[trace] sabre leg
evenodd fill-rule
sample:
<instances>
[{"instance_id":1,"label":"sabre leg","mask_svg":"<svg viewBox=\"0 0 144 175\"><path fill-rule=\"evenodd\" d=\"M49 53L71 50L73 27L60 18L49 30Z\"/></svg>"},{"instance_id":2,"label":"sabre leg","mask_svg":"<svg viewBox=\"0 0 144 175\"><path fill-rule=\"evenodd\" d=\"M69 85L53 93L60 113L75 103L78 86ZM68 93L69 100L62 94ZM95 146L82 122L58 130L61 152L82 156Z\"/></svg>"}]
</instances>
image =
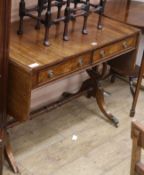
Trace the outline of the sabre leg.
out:
<instances>
[{"instance_id":1,"label":"sabre leg","mask_svg":"<svg viewBox=\"0 0 144 175\"><path fill-rule=\"evenodd\" d=\"M104 91L101 85L100 84L100 80L101 78L96 75L94 70L93 69L89 69L88 71L87 69L87 72L91 79L93 85L93 89L90 95L91 97L91 95L96 98L97 103L101 111L110 122L112 122L112 125L113 123L115 127L118 127L119 123L118 119L109 111L107 109L104 98L104 93L103 93Z\"/></svg>"}]
</instances>

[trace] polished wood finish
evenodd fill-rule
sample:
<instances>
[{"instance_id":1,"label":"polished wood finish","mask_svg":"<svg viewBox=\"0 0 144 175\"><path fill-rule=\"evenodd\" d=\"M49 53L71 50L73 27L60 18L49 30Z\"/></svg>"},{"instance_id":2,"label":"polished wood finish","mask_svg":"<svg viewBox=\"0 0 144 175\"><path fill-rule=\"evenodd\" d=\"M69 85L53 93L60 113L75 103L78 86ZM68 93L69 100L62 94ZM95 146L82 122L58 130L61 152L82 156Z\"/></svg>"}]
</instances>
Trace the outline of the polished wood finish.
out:
<instances>
[{"instance_id":1,"label":"polished wood finish","mask_svg":"<svg viewBox=\"0 0 144 175\"><path fill-rule=\"evenodd\" d=\"M127 51L127 50L135 48L137 40L137 37L133 37L133 36L126 39L123 39L122 41L109 45L103 48L99 49L94 52L94 62L98 62L97 61L104 58L113 56L117 54L121 54L121 52Z\"/></svg>"},{"instance_id":2,"label":"polished wood finish","mask_svg":"<svg viewBox=\"0 0 144 175\"><path fill-rule=\"evenodd\" d=\"M142 149L144 149L144 126L137 121L136 121L132 122L132 124L131 135L133 143L132 147L132 151L131 166L130 175L138 175L136 174L143 175L144 173L144 165L141 161L141 157Z\"/></svg>"},{"instance_id":3,"label":"polished wood finish","mask_svg":"<svg viewBox=\"0 0 144 175\"><path fill-rule=\"evenodd\" d=\"M54 28L52 35L50 39L53 44L47 48L42 45L43 40L42 36L45 28L41 28L40 32L31 30L31 28L33 21L29 20L25 21L26 28L24 36L17 36L16 32L18 23L12 24L11 37L9 67L10 71L9 92L8 98L9 96L8 110L9 114L13 116L16 120L21 121L27 120L29 118L30 110L30 102L31 94L32 90L43 85L64 77L80 71L84 71L87 69L106 61L111 60L121 55L126 55L127 58L123 59L121 64L126 64L128 66L126 68L120 67L119 71L123 72L126 69L129 75L135 66L135 54L137 50L137 46L139 33L139 30L120 23L104 17L104 29L100 31L96 28L95 24L99 17L94 14L89 17L88 28L90 34L83 36L79 34L80 29L83 22L84 21L80 20L78 25L76 25L71 34L71 38L69 42L65 42L61 39L62 35L62 27L60 24L56 34ZM33 68L29 67L36 62L37 66ZM24 104L19 107L20 102ZM102 51L104 50L104 56Z\"/></svg>"},{"instance_id":4,"label":"polished wood finish","mask_svg":"<svg viewBox=\"0 0 144 175\"><path fill-rule=\"evenodd\" d=\"M98 20L97 15L94 14L89 17L90 19L88 23L88 29L90 34L86 35L87 36L80 35L80 28L83 21L79 18L79 24L76 24L74 29L72 30L71 39L69 42L64 42L66 41L61 40L63 27L62 25L57 26L57 28L53 28L52 33L50 39L53 44L47 48L42 45L43 40L42 36L44 31L44 27L39 31L32 30L33 22L32 20L25 21L26 27L24 36L17 36L16 32L18 24L17 22L12 24L11 37L10 58L11 62L13 62L18 65L19 65L28 71L34 72L63 61L67 60L71 57L78 56L87 52L97 50L97 49L117 42L132 36L138 32L138 30L132 27L120 23L104 17L104 22L105 26L103 30L97 30L95 23ZM30 68L29 65L34 63L38 63L40 65L34 68ZM91 45L94 41L96 45ZM102 62L100 59L96 63Z\"/></svg>"},{"instance_id":5,"label":"polished wood finish","mask_svg":"<svg viewBox=\"0 0 144 175\"><path fill-rule=\"evenodd\" d=\"M105 15L111 18L119 21L124 22L131 25L141 28L143 31L144 29L144 19L144 2L128 0L107 0L106 6L105 9Z\"/></svg>"},{"instance_id":6,"label":"polished wood finish","mask_svg":"<svg viewBox=\"0 0 144 175\"><path fill-rule=\"evenodd\" d=\"M55 66L50 66L48 69L40 71L38 75L38 85L42 85L42 84L58 78L64 75L66 75L74 72L78 70L82 69L91 65L92 61L92 53L90 52L88 53L81 55L83 56L78 56L70 59L61 63L60 63Z\"/></svg>"},{"instance_id":7,"label":"polished wood finish","mask_svg":"<svg viewBox=\"0 0 144 175\"><path fill-rule=\"evenodd\" d=\"M107 110L105 102L103 92L104 94L104 91L100 83L101 77L101 75L97 74L96 74L94 69L90 70L87 70L88 73L91 78L92 86L92 88L90 89L92 89L89 94L89 97L94 96L92 97L96 98L97 103L100 109L105 116L117 127L118 127L119 122L117 118L111 114L111 112ZM104 70L103 73L105 72ZM103 79L103 74L102 77ZM103 68L105 68L104 66Z\"/></svg>"},{"instance_id":8,"label":"polished wood finish","mask_svg":"<svg viewBox=\"0 0 144 175\"><path fill-rule=\"evenodd\" d=\"M23 69L19 66L13 66L10 62L9 64L9 73L8 90L8 94L9 92L8 99L8 104L14 104L12 105L8 105L8 109L9 113L20 121L26 117L24 116L29 116L30 104L31 95L32 83L32 77L30 74L30 72L28 72L24 69ZM22 105L19 104L21 103Z\"/></svg>"}]
</instances>

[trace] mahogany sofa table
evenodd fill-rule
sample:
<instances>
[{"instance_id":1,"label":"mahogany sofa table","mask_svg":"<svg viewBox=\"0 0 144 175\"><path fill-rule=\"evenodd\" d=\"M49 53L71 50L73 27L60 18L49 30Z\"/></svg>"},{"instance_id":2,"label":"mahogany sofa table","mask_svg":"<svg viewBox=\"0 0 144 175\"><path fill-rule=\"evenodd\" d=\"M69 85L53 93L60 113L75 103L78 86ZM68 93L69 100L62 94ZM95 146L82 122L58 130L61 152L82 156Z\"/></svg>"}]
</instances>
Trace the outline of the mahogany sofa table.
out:
<instances>
[{"instance_id":1,"label":"mahogany sofa table","mask_svg":"<svg viewBox=\"0 0 144 175\"><path fill-rule=\"evenodd\" d=\"M96 14L94 14L89 16L88 25L88 35L81 35L82 18L78 21L70 32L70 40L66 42L62 40L63 25L59 25L53 28L50 37L51 46L46 48L43 44L43 37L44 27L39 31L34 30L34 22L31 20L25 20L24 33L22 36L18 36L16 32L18 28L18 23L16 22L11 25L10 40L9 65L8 94L8 114L14 118L14 121L8 123L8 128L17 122L23 122L31 118L32 114L43 109L51 109L59 106L70 100L83 94L87 94L88 98L92 96L96 98L99 107L106 117L116 126L118 125L118 121L106 108L103 93L103 89L100 84L100 81L105 77L105 73L107 70L107 61L111 61L119 73L123 75L129 75L134 71L139 38L140 31L135 28L119 22L117 22L108 18L104 17L103 22L104 27L102 30L98 30L96 26L98 18ZM31 98L34 90L57 81L59 81L64 78L83 71L87 72L90 78L84 81L79 91L76 94L64 93L61 100L43 107L34 111L31 110ZM8 161L14 172L19 171L13 157L9 142L6 142L5 147L5 151ZM101 73L97 72L97 67L99 64L103 64L103 69Z\"/></svg>"}]
</instances>

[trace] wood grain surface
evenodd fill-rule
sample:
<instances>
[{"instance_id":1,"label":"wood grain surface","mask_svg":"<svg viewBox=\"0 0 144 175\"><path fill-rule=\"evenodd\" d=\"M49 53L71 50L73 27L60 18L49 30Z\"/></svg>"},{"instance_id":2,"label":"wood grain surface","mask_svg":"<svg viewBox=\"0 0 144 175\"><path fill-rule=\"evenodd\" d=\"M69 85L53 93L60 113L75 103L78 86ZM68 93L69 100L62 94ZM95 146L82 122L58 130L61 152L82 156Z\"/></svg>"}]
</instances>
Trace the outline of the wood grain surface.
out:
<instances>
[{"instance_id":1,"label":"wood grain surface","mask_svg":"<svg viewBox=\"0 0 144 175\"><path fill-rule=\"evenodd\" d=\"M118 60L113 58L115 58L120 56L124 58L115 63L118 70L125 74L125 73L129 74L134 69L138 42L139 30L135 28L119 22L117 22L105 17L103 20L103 24L104 26L102 30L98 30L96 27L98 16L95 14L90 15L88 25L88 35L82 35L81 32L83 20L84 19L80 18L76 22L75 27L70 32L70 40L66 42L62 40L63 26L62 24L51 28L51 32L50 39L51 44L50 47L46 47L43 45L44 29L42 26L40 31L36 31L34 28L34 24L35 24L33 20L26 20L24 23L24 33L22 36L18 36L16 32L18 28L18 21L12 24L11 32L10 49L9 68L10 72L9 81L9 95L8 110L9 114L13 116L16 120L21 121L29 119L31 99L32 90L49 83L52 81L58 80L74 73L78 73L103 62L111 60ZM34 64L38 65L35 68L30 66ZM126 55L125 58L121 55ZM56 27L57 29L57 34L56 31Z\"/></svg>"},{"instance_id":2,"label":"wood grain surface","mask_svg":"<svg viewBox=\"0 0 144 175\"><path fill-rule=\"evenodd\" d=\"M79 18L75 26L74 31L70 30L70 40L67 42L62 40L63 25L57 26L57 35L56 32L56 27L51 28L50 33L50 37L51 47L45 47L43 44L44 30L43 26L39 32L34 29L34 21L30 20L25 21L24 30L24 34L21 36L17 36L16 32L18 28L18 23L12 23L11 37L10 56L11 61L12 61L23 66L27 69L32 69L28 66L34 63L38 63L40 65L32 70L37 70L49 65L57 63L74 56L81 54L85 52L94 50L108 44L121 40L138 32L138 30L134 28L124 24L111 20L105 17L103 21L104 26L103 30L99 30L96 28L97 20L97 14L92 14L94 15L90 15L88 25L88 35L82 35L81 33L83 18ZM97 43L97 45L92 45L93 41Z\"/></svg>"}]
</instances>

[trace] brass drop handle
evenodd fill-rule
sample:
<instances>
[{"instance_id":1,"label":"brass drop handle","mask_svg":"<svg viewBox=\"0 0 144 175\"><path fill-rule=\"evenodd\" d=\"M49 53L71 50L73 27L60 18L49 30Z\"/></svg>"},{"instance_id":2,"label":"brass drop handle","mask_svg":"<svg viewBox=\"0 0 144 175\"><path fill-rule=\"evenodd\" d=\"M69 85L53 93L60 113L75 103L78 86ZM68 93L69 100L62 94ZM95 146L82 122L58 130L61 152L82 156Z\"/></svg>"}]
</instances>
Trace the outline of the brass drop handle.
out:
<instances>
[{"instance_id":1,"label":"brass drop handle","mask_svg":"<svg viewBox=\"0 0 144 175\"><path fill-rule=\"evenodd\" d=\"M78 61L80 67L83 66L83 58L81 56Z\"/></svg>"},{"instance_id":2,"label":"brass drop handle","mask_svg":"<svg viewBox=\"0 0 144 175\"><path fill-rule=\"evenodd\" d=\"M123 46L125 49L129 46L128 45L127 41L125 41L123 42Z\"/></svg>"},{"instance_id":3,"label":"brass drop handle","mask_svg":"<svg viewBox=\"0 0 144 175\"><path fill-rule=\"evenodd\" d=\"M52 70L48 70L48 77L51 78L55 75L54 74Z\"/></svg>"},{"instance_id":4,"label":"brass drop handle","mask_svg":"<svg viewBox=\"0 0 144 175\"><path fill-rule=\"evenodd\" d=\"M105 52L106 51L102 50L101 49L100 54L102 58L105 57Z\"/></svg>"}]
</instances>

